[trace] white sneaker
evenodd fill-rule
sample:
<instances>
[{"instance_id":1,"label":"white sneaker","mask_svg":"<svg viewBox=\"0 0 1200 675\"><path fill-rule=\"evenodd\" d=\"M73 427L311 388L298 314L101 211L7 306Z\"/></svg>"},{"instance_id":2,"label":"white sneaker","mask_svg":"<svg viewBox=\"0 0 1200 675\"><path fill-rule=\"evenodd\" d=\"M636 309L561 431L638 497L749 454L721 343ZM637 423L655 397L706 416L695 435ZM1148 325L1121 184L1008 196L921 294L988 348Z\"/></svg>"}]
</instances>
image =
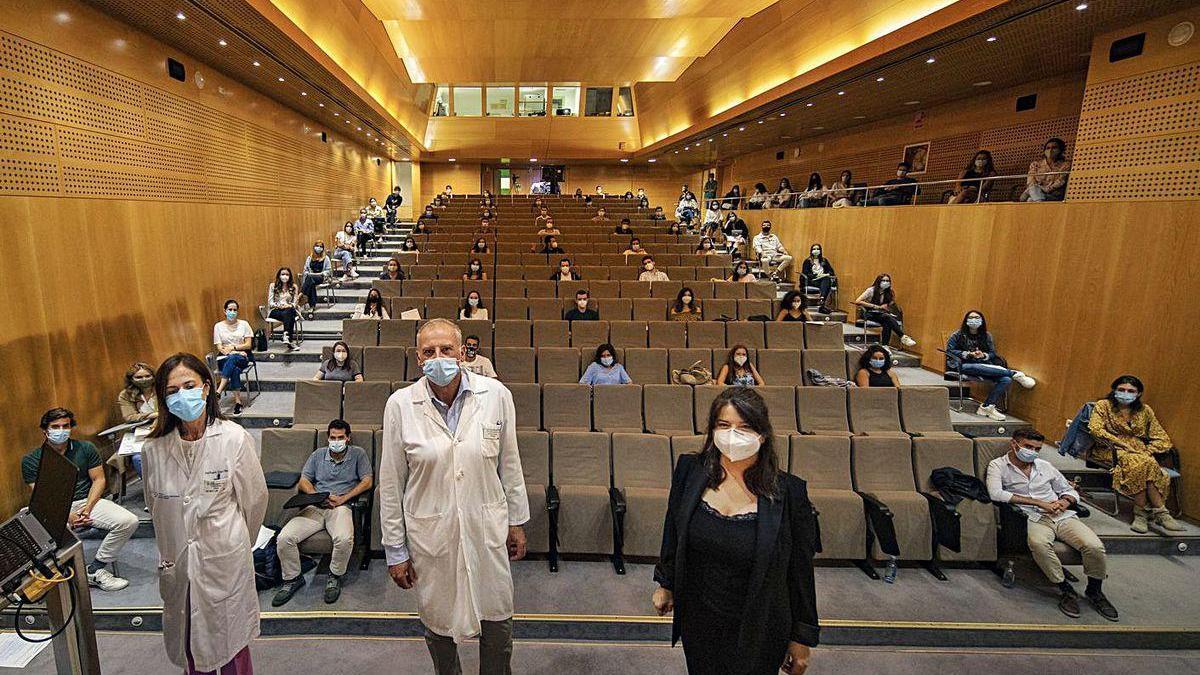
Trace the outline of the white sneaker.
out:
<instances>
[{"instance_id":1,"label":"white sneaker","mask_svg":"<svg viewBox=\"0 0 1200 675\"><path fill-rule=\"evenodd\" d=\"M349 275L351 279L356 279L360 277L359 272L358 274L356 270L351 270L349 274Z\"/></svg>"},{"instance_id":2,"label":"white sneaker","mask_svg":"<svg viewBox=\"0 0 1200 675\"><path fill-rule=\"evenodd\" d=\"M106 568L102 568L94 572L88 572L87 577L89 586L96 587L104 591L108 592L121 591L129 585L129 581L114 575Z\"/></svg>"},{"instance_id":3,"label":"white sneaker","mask_svg":"<svg viewBox=\"0 0 1200 675\"><path fill-rule=\"evenodd\" d=\"M1036 380L1021 371L1014 372L1014 374L1012 379L1026 389L1032 389L1036 384Z\"/></svg>"},{"instance_id":4,"label":"white sneaker","mask_svg":"<svg viewBox=\"0 0 1200 675\"><path fill-rule=\"evenodd\" d=\"M987 417L995 421L1004 421L1007 419L1005 415L996 410L995 406L988 406L980 405L975 414L982 416Z\"/></svg>"},{"instance_id":5,"label":"white sneaker","mask_svg":"<svg viewBox=\"0 0 1200 675\"><path fill-rule=\"evenodd\" d=\"M912 347L916 346L917 342L913 339L907 335L903 335L900 339L901 344L906 347Z\"/></svg>"}]
</instances>

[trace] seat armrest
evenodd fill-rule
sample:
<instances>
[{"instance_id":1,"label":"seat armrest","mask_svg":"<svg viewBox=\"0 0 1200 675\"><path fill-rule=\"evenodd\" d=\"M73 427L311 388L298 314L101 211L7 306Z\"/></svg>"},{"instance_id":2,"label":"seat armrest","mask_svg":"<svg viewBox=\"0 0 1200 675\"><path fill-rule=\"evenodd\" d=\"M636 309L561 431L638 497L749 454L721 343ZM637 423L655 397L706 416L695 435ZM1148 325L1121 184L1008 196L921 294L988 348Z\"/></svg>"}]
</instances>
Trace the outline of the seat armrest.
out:
<instances>
[{"instance_id":1,"label":"seat armrest","mask_svg":"<svg viewBox=\"0 0 1200 675\"><path fill-rule=\"evenodd\" d=\"M810 503L810 510L813 520L814 529L813 536L813 549L815 553L821 553L823 549L820 524L820 513L818 509Z\"/></svg>"},{"instance_id":2,"label":"seat armrest","mask_svg":"<svg viewBox=\"0 0 1200 675\"><path fill-rule=\"evenodd\" d=\"M893 517L893 514L885 503L873 494L866 492L858 491L857 493L863 500L869 510L875 510L888 517Z\"/></svg>"},{"instance_id":3,"label":"seat armrest","mask_svg":"<svg viewBox=\"0 0 1200 675\"><path fill-rule=\"evenodd\" d=\"M885 553L898 557L900 553L894 522L894 514L887 505L874 495L866 492L858 491L859 496L863 499L865 511L871 531L877 539L881 550Z\"/></svg>"},{"instance_id":4,"label":"seat armrest","mask_svg":"<svg viewBox=\"0 0 1200 675\"><path fill-rule=\"evenodd\" d=\"M940 495L929 492L920 492L928 501L935 538L938 543L955 552L961 551L961 515L956 508L945 501Z\"/></svg>"},{"instance_id":5,"label":"seat armrest","mask_svg":"<svg viewBox=\"0 0 1200 675\"><path fill-rule=\"evenodd\" d=\"M548 485L546 488L546 504L548 512L556 513L559 511L561 503L559 492L556 486L552 485Z\"/></svg>"},{"instance_id":6,"label":"seat armrest","mask_svg":"<svg viewBox=\"0 0 1200 675\"><path fill-rule=\"evenodd\" d=\"M627 504L624 493L619 488L613 487L609 487L609 502L614 514L622 515L627 512Z\"/></svg>"}]
</instances>

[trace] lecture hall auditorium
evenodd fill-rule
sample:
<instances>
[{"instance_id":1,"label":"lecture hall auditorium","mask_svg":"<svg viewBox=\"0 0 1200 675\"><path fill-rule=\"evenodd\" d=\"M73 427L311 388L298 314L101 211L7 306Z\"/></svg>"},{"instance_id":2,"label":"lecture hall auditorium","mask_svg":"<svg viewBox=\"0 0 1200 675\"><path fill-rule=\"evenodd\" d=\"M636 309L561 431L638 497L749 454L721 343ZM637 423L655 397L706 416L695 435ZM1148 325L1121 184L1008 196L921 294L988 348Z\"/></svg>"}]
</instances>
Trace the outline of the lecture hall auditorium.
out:
<instances>
[{"instance_id":1,"label":"lecture hall auditorium","mask_svg":"<svg viewBox=\"0 0 1200 675\"><path fill-rule=\"evenodd\" d=\"M9 318L0 321L0 562L0 663L31 673L676 673L707 674L977 672L1200 673L1200 416L1200 391L1184 367L1200 345L1186 320L1200 291L1200 5L1194 0L871 0L838 5L790 0L479 2L455 0L10 0L0 3L0 221L13 249L2 268ZM58 493L68 527L35 566L22 538ZM56 452L72 462L76 480L49 484Z\"/></svg>"}]
</instances>

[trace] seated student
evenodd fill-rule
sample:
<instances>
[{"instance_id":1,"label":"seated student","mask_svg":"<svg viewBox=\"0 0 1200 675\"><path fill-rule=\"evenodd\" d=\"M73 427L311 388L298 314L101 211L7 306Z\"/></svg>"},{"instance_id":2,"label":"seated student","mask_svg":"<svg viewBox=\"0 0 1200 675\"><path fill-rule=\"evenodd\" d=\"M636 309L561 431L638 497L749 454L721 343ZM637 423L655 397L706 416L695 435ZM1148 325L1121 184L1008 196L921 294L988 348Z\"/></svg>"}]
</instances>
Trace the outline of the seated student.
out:
<instances>
[{"instance_id":1,"label":"seated student","mask_svg":"<svg viewBox=\"0 0 1200 675\"><path fill-rule=\"evenodd\" d=\"M751 272L748 263L744 260L739 260L734 263L730 276L724 279L711 279L714 281L724 281L742 283L755 283L757 280L756 276Z\"/></svg>"},{"instance_id":2,"label":"seated student","mask_svg":"<svg viewBox=\"0 0 1200 675\"><path fill-rule=\"evenodd\" d=\"M761 233L755 236L752 242L752 248L766 271L770 270L773 265L775 269L771 272L772 279L778 281L787 279L787 273L794 259L788 252L778 236L772 233L772 223L768 220L764 220L761 225Z\"/></svg>"},{"instance_id":3,"label":"seated student","mask_svg":"<svg viewBox=\"0 0 1200 675\"><path fill-rule=\"evenodd\" d=\"M690 226L693 221L699 214L699 205L694 195L685 188L684 192L681 196L675 211L675 216L676 220L686 223Z\"/></svg>"},{"instance_id":4,"label":"seated student","mask_svg":"<svg viewBox=\"0 0 1200 675\"><path fill-rule=\"evenodd\" d=\"M866 206L890 206L912 204L917 189L915 179L907 176L911 168L907 162L901 162L897 165L896 177L886 181L883 187L877 188L875 194L866 201Z\"/></svg>"},{"instance_id":5,"label":"seated student","mask_svg":"<svg viewBox=\"0 0 1200 675\"><path fill-rule=\"evenodd\" d=\"M745 345L738 344L729 350L726 363L722 367L713 382L714 385L753 386L763 386L765 382L758 372L755 366L749 359L749 351Z\"/></svg>"},{"instance_id":6,"label":"seated student","mask_svg":"<svg viewBox=\"0 0 1200 675\"><path fill-rule=\"evenodd\" d=\"M400 248L400 252L417 252L419 249L414 237L412 235L408 235L405 239Z\"/></svg>"},{"instance_id":7,"label":"seated student","mask_svg":"<svg viewBox=\"0 0 1200 675\"><path fill-rule=\"evenodd\" d=\"M360 209L359 218L353 222L354 230L356 234L357 242L357 254L362 255L367 255L367 244L375 239L375 222L368 217L366 209Z\"/></svg>"},{"instance_id":8,"label":"seated student","mask_svg":"<svg viewBox=\"0 0 1200 675\"><path fill-rule=\"evenodd\" d=\"M986 196L990 192L993 181L979 179L990 177L997 175L990 150L979 150L973 157L971 161L959 176L959 180L954 187L954 192L948 203L952 204L973 203L986 200L980 198L981 188L982 194Z\"/></svg>"},{"instance_id":9,"label":"seated student","mask_svg":"<svg viewBox=\"0 0 1200 675\"><path fill-rule=\"evenodd\" d=\"M743 208L741 201L741 194L740 185L735 184L725 196L721 203L721 208L725 210L735 210Z\"/></svg>"},{"instance_id":10,"label":"seated student","mask_svg":"<svg viewBox=\"0 0 1200 675\"><path fill-rule=\"evenodd\" d=\"M487 274L483 269L483 265L481 259L477 257L472 257L469 261L466 271L462 275L462 280L487 280Z\"/></svg>"},{"instance_id":11,"label":"seated student","mask_svg":"<svg viewBox=\"0 0 1200 675\"><path fill-rule=\"evenodd\" d=\"M548 207L543 206L538 209L538 215L535 217L534 224L541 227L546 221L551 220L553 216L550 213Z\"/></svg>"},{"instance_id":12,"label":"seated student","mask_svg":"<svg viewBox=\"0 0 1200 675\"><path fill-rule=\"evenodd\" d=\"M655 263L652 256L647 255L642 258L641 265L641 271L638 277L638 281L669 281L669 276L663 271L655 269Z\"/></svg>"},{"instance_id":13,"label":"seated student","mask_svg":"<svg viewBox=\"0 0 1200 675\"><path fill-rule=\"evenodd\" d=\"M433 229L427 221L422 220L417 222L413 230L413 236L419 236L428 241L427 235L431 234Z\"/></svg>"},{"instance_id":14,"label":"seated student","mask_svg":"<svg viewBox=\"0 0 1200 675\"><path fill-rule=\"evenodd\" d=\"M916 345L916 341L904 333L898 306L895 302L895 296L890 275L885 273L877 276L875 281L852 303L862 308L864 319L881 324L882 329L880 343L887 346L893 333L898 334L902 345L910 348Z\"/></svg>"},{"instance_id":15,"label":"seated student","mask_svg":"<svg viewBox=\"0 0 1200 675\"><path fill-rule=\"evenodd\" d=\"M680 223L673 221L668 225L667 234L677 236L683 234L684 230Z\"/></svg>"},{"instance_id":16,"label":"seated student","mask_svg":"<svg viewBox=\"0 0 1200 675\"><path fill-rule=\"evenodd\" d=\"M322 360L318 371L312 380L321 381L362 382L363 377L360 365L350 355L350 348L346 342L339 340L334 344L330 358Z\"/></svg>"},{"instance_id":17,"label":"seated student","mask_svg":"<svg viewBox=\"0 0 1200 675\"><path fill-rule=\"evenodd\" d=\"M432 205L427 205L425 208L423 213L418 217L417 225L419 230L423 224L425 228L430 228L439 218Z\"/></svg>"},{"instance_id":18,"label":"seated student","mask_svg":"<svg viewBox=\"0 0 1200 675\"><path fill-rule=\"evenodd\" d=\"M1079 519L1072 506L1079 503L1079 494L1054 464L1038 457L1045 438L1035 429L1014 430L1007 454L990 461L986 471L986 483L990 499L997 503L1011 503L1028 516L1027 542L1035 562L1060 591L1059 608L1067 617L1076 618L1080 616L1078 597L1074 588L1065 578L1062 564L1054 549L1054 541L1061 541L1082 554L1084 573L1088 578L1085 595L1098 613L1110 621L1118 621L1118 613L1102 592L1103 581L1107 575L1106 551L1103 543L1090 528Z\"/></svg>"},{"instance_id":19,"label":"seated student","mask_svg":"<svg viewBox=\"0 0 1200 675\"><path fill-rule=\"evenodd\" d=\"M606 209L603 207L599 207L596 214L591 220L594 222L608 222L609 220L606 215Z\"/></svg>"},{"instance_id":20,"label":"seated student","mask_svg":"<svg viewBox=\"0 0 1200 675\"><path fill-rule=\"evenodd\" d=\"M649 216L650 220L660 221L667 220L662 206L656 206L653 213Z\"/></svg>"},{"instance_id":21,"label":"seated student","mask_svg":"<svg viewBox=\"0 0 1200 675\"><path fill-rule=\"evenodd\" d=\"M464 357L461 363L462 368L476 374L496 379L498 377L491 360L479 353L481 341L477 335L468 335L464 340Z\"/></svg>"},{"instance_id":22,"label":"seated student","mask_svg":"<svg viewBox=\"0 0 1200 675\"><path fill-rule=\"evenodd\" d=\"M1143 402L1144 385L1140 379L1132 375L1124 375L1114 380L1107 396L1095 403L1089 421L1088 432L1103 449L1092 451L1099 455L1105 450L1109 453L1117 452L1112 470L1113 484L1120 492L1134 501L1134 518L1131 530L1144 534L1152 524L1158 532L1167 536L1185 530L1170 514L1165 505L1165 498L1169 491L1170 481L1154 457L1172 448L1172 442L1151 408Z\"/></svg>"},{"instance_id":23,"label":"seated student","mask_svg":"<svg viewBox=\"0 0 1200 675\"><path fill-rule=\"evenodd\" d=\"M783 176L780 181L779 185L775 193L771 196L770 205L779 208L792 208L794 201L792 195L793 191L788 178Z\"/></svg>"},{"instance_id":24,"label":"seated student","mask_svg":"<svg viewBox=\"0 0 1200 675\"><path fill-rule=\"evenodd\" d=\"M549 255L560 255L566 252L559 246L557 238L555 235L546 235L543 239L543 246L539 252L539 253Z\"/></svg>"},{"instance_id":25,"label":"seated student","mask_svg":"<svg viewBox=\"0 0 1200 675\"><path fill-rule=\"evenodd\" d=\"M213 343L218 355L216 361L220 375L217 391L218 398L228 388L232 387L235 404L233 410L234 415L240 415L243 408L241 394L241 371L250 363L253 337L253 331L247 321L238 318L239 304L235 299L229 299L224 303L225 319L214 324L213 333Z\"/></svg>"},{"instance_id":26,"label":"seated student","mask_svg":"<svg viewBox=\"0 0 1200 675\"><path fill-rule=\"evenodd\" d=\"M815 208L824 206L829 192L824 187L821 175L814 171L809 177L808 184L805 190L799 194L797 199L798 205L802 208Z\"/></svg>"},{"instance_id":27,"label":"seated student","mask_svg":"<svg viewBox=\"0 0 1200 675\"><path fill-rule=\"evenodd\" d=\"M747 201L747 208L757 210L764 209L769 201L770 196L764 183L759 182L754 185L754 191Z\"/></svg>"},{"instance_id":28,"label":"seated student","mask_svg":"<svg viewBox=\"0 0 1200 675\"><path fill-rule=\"evenodd\" d=\"M823 250L821 244L815 242L810 248L810 254L804 261L801 272L802 282L805 286L817 288L820 294L820 304L816 312L829 315L832 311L828 303L832 290L835 272L831 264L823 255Z\"/></svg>"},{"instance_id":29,"label":"seated student","mask_svg":"<svg viewBox=\"0 0 1200 675\"><path fill-rule=\"evenodd\" d=\"M459 320L470 319L475 319L488 320L488 310L484 307L481 296L478 291L471 290L465 299L458 316Z\"/></svg>"},{"instance_id":30,"label":"seated student","mask_svg":"<svg viewBox=\"0 0 1200 675\"><path fill-rule=\"evenodd\" d=\"M544 223L541 229L536 234L543 237L549 235L557 236L561 234L560 230L554 225L552 218L548 218Z\"/></svg>"},{"instance_id":31,"label":"seated student","mask_svg":"<svg viewBox=\"0 0 1200 675\"><path fill-rule=\"evenodd\" d=\"M386 220L386 212L382 205L380 205L375 197L370 197L366 209L368 217L375 221L377 225L381 223L377 221Z\"/></svg>"},{"instance_id":32,"label":"seated student","mask_svg":"<svg viewBox=\"0 0 1200 675\"><path fill-rule=\"evenodd\" d=\"M836 208L842 208L852 206L858 201L859 192L852 189L853 187L853 176L851 170L843 170L840 175L838 180L832 184L827 192L827 199L831 207Z\"/></svg>"},{"instance_id":33,"label":"seated student","mask_svg":"<svg viewBox=\"0 0 1200 675\"><path fill-rule=\"evenodd\" d=\"M597 185L595 189L595 195L599 197L604 197L605 193L601 185Z\"/></svg>"},{"instance_id":34,"label":"seated student","mask_svg":"<svg viewBox=\"0 0 1200 675\"><path fill-rule=\"evenodd\" d=\"M644 195L637 198L637 210L641 211L649 208L649 202L648 198Z\"/></svg>"},{"instance_id":35,"label":"seated student","mask_svg":"<svg viewBox=\"0 0 1200 675\"><path fill-rule=\"evenodd\" d=\"M296 335L295 328L299 310L299 301L300 291L295 283L291 269L287 267L282 267L277 270L276 278L268 287L268 300L269 318L279 321L283 324L284 330L282 340L285 347L290 351L297 349L294 339Z\"/></svg>"},{"instance_id":36,"label":"seated student","mask_svg":"<svg viewBox=\"0 0 1200 675\"><path fill-rule=\"evenodd\" d=\"M720 207L718 202L714 200L707 203L705 211L703 215L703 230L706 235L711 236L719 229L723 219L720 212Z\"/></svg>"},{"instance_id":37,"label":"seated student","mask_svg":"<svg viewBox=\"0 0 1200 675\"><path fill-rule=\"evenodd\" d=\"M153 389L154 381L154 368L147 363L138 362L131 365L125 374L123 387L117 398L118 408L124 423L141 423L156 419L158 414L156 400ZM138 476L142 475L141 455L139 451L128 457ZM144 426L132 432L140 436L149 432L149 426Z\"/></svg>"},{"instance_id":38,"label":"seated student","mask_svg":"<svg viewBox=\"0 0 1200 675\"><path fill-rule=\"evenodd\" d=\"M579 382L580 384L595 385L624 384L631 384L632 380L622 365L616 359L616 352L612 344L601 344L596 350L593 362L588 367Z\"/></svg>"},{"instance_id":39,"label":"seated student","mask_svg":"<svg viewBox=\"0 0 1200 675\"><path fill-rule=\"evenodd\" d=\"M563 258L559 264L558 270L551 275L550 279L554 281L563 281L565 282L581 280L581 276L576 270L568 258Z\"/></svg>"},{"instance_id":40,"label":"seated student","mask_svg":"<svg viewBox=\"0 0 1200 675\"><path fill-rule=\"evenodd\" d=\"M444 203L449 202L453 195L453 190L451 185L446 185L443 191L440 196L443 202Z\"/></svg>"},{"instance_id":41,"label":"seated student","mask_svg":"<svg viewBox=\"0 0 1200 675\"><path fill-rule=\"evenodd\" d=\"M383 302L381 292L376 288L371 288L368 293L363 303L357 306L351 318L354 319L370 319L385 320L390 319L389 312L385 303Z\"/></svg>"},{"instance_id":42,"label":"seated student","mask_svg":"<svg viewBox=\"0 0 1200 675\"><path fill-rule=\"evenodd\" d=\"M647 252L642 248L640 238L635 237L630 240L630 242L628 246L622 254L626 256L635 255L643 255Z\"/></svg>"},{"instance_id":43,"label":"seated student","mask_svg":"<svg viewBox=\"0 0 1200 675\"><path fill-rule=\"evenodd\" d=\"M805 321L804 311L804 294L798 290L793 290L786 293L781 303L779 312L774 320L778 322L784 322Z\"/></svg>"},{"instance_id":44,"label":"seated student","mask_svg":"<svg viewBox=\"0 0 1200 675\"><path fill-rule=\"evenodd\" d=\"M636 198L640 200L647 197L647 196L643 187L637 188Z\"/></svg>"},{"instance_id":45,"label":"seated student","mask_svg":"<svg viewBox=\"0 0 1200 675\"><path fill-rule=\"evenodd\" d=\"M88 585L106 591L120 591L129 585L128 580L115 576L107 567L115 561L138 527L139 517L104 497L106 481L100 454L91 442L69 439L77 423L74 413L66 408L52 408L43 414L39 423L43 438L41 445L25 454L21 460L21 478L31 489L37 484L39 467L43 452L57 452L77 467L72 501L67 525L74 529L93 527L107 532L86 571Z\"/></svg>"},{"instance_id":46,"label":"seated student","mask_svg":"<svg viewBox=\"0 0 1200 675\"><path fill-rule=\"evenodd\" d=\"M973 309L964 315L960 329L951 334L947 342L945 364L946 369L993 382L993 387L982 405L977 409L977 414L998 421L1006 421L1006 416L996 410L996 406L1014 380L1026 388L1033 388L1037 381L1022 372L1009 369L996 354L993 336L988 331L986 321L982 313Z\"/></svg>"},{"instance_id":47,"label":"seated student","mask_svg":"<svg viewBox=\"0 0 1200 675\"><path fill-rule=\"evenodd\" d=\"M1027 186L1021 196L1019 201L1061 201L1065 198L1066 186L1071 165L1065 157L1066 145L1060 138L1050 138L1043 144L1043 157L1033 161L1030 165L1027 178Z\"/></svg>"},{"instance_id":48,"label":"seated student","mask_svg":"<svg viewBox=\"0 0 1200 675\"><path fill-rule=\"evenodd\" d=\"M355 545L354 516L351 506L359 496L371 489L374 483L372 463L364 448L351 444L351 426L343 420L335 418L327 427L327 444L314 451L307 459L302 469L296 492L304 494L330 493L322 504L306 506L283 526L277 536L277 549L283 582L271 601L274 608L287 603L306 583L302 573L299 545L311 536L325 530L334 543L323 598L325 603L333 604L340 596L342 580Z\"/></svg>"},{"instance_id":49,"label":"seated student","mask_svg":"<svg viewBox=\"0 0 1200 675\"><path fill-rule=\"evenodd\" d=\"M858 387L896 387L900 386L898 378L892 370L892 359L889 351L881 345L876 344L867 348L859 358L858 367L854 380Z\"/></svg>"},{"instance_id":50,"label":"seated student","mask_svg":"<svg viewBox=\"0 0 1200 675\"><path fill-rule=\"evenodd\" d=\"M475 242L470 251L473 254L488 254L490 251L486 239L480 236Z\"/></svg>"},{"instance_id":51,"label":"seated student","mask_svg":"<svg viewBox=\"0 0 1200 675\"><path fill-rule=\"evenodd\" d=\"M730 210L726 215L721 230L730 246L739 247L748 241L750 237L749 229L745 222L737 216L736 212Z\"/></svg>"},{"instance_id":52,"label":"seated student","mask_svg":"<svg viewBox=\"0 0 1200 675\"><path fill-rule=\"evenodd\" d=\"M631 200L635 197L634 196L633 192L627 190L621 197L622 200Z\"/></svg>"},{"instance_id":53,"label":"seated student","mask_svg":"<svg viewBox=\"0 0 1200 675\"><path fill-rule=\"evenodd\" d=\"M346 275L352 279L360 277L355 268L354 255L357 240L353 222L347 222L342 230L335 234L335 247L332 256L341 263Z\"/></svg>"},{"instance_id":54,"label":"seated student","mask_svg":"<svg viewBox=\"0 0 1200 675\"><path fill-rule=\"evenodd\" d=\"M313 246L312 253L306 257L302 272L302 279L301 292L308 301L308 311L310 319L315 310L316 290L319 285L332 280L332 265L331 260L325 251L324 241L317 240Z\"/></svg>"},{"instance_id":55,"label":"seated student","mask_svg":"<svg viewBox=\"0 0 1200 675\"><path fill-rule=\"evenodd\" d=\"M443 199L442 195L436 195L432 202L432 206L436 209L444 209L448 206L447 201Z\"/></svg>"},{"instance_id":56,"label":"seated student","mask_svg":"<svg viewBox=\"0 0 1200 675\"><path fill-rule=\"evenodd\" d=\"M481 233L486 234L492 231L491 221L492 217L490 213L481 217L479 227L476 233Z\"/></svg>"},{"instance_id":57,"label":"seated student","mask_svg":"<svg viewBox=\"0 0 1200 675\"><path fill-rule=\"evenodd\" d=\"M591 195L585 195L584 198L584 206L586 207L590 207L593 203L593 201Z\"/></svg>"},{"instance_id":58,"label":"seated student","mask_svg":"<svg viewBox=\"0 0 1200 675\"><path fill-rule=\"evenodd\" d=\"M582 199L584 196L581 188L577 188L574 193L573 196L574 199Z\"/></svg>"},{"instance_id":59,"label":"seated student","mask_svg":"<svg viewBox=\"0 0 1200 675\"><path fill-rule=\"evenodd\" d=\"M711 238L707 236L702 237L694 253L699 256L708 256L716 254L717 252Z\"/></svg>"},{"instance_id":60,"label":"seated student","mask_svg":"<svg viewBox=\"0 0 1200 675\"><path fill-rule=\"evenodd\" d=\"M695 292L689 287L684 287L679 292L676 299L671 305L669 311L669 319L672 321L680 321L687 322L700 320L702 315L700 306L695 301Z\"/></svg>"},{"instance_id":61,"label":"seated student","mask_svg":"<svg viewBox=\"0 0 1200 675\"><path fill-rule=\"evenodd\" d=\"M631 227L631 222L629 218L623 218L614 229L615 234L630 236L634 234L634 233Z\"/></svg>"},{"instance_id":62,"label":"seated student","mask_svg":"<svg viewBox=\"0 0 1200 675\"><path fill-rule=\"evenodd\" d=\"M406 278L401 267L400 261L396 258L392 257L387 262L384 268L378 277L383 280L403 280Z\"/></svg>"},{"instance_id":63,"label":"seated student","mask_svg":"<svg viewBox=\"0 0 1200 675\"><path fill-rule=\"evenodd\" d=\"M544 201L541 197L537 197L532 201L530 205L530 209L531 213L538 214L540 213L542 209L547 208L547 207Z\"/></svg>"},{"instance_id":64,"label":"seated student","mask_svg":"<svg viewBox=\"0 0 1200 675\"><path fill-rule=\"evenodd\" d=\"M564 314L564 319L570 321L576 321L599 320L599 311L588 307L590 296L589 290L581 289L576 291L575 306Z\"/></svg>"}]
</instances>

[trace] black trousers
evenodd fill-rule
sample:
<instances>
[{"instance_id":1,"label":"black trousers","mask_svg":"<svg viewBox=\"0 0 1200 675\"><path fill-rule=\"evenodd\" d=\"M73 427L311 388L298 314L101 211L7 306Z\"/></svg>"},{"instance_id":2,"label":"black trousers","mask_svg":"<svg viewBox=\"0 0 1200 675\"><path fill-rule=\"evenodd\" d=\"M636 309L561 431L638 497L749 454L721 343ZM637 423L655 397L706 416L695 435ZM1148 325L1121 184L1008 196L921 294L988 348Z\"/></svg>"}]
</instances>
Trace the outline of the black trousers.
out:
<instances>
[{"instance_id":1,"label":"black trousers","mask_svg":"<svg viewBox=\"0 0 1200 675\"><path fill-rule=\"evenodd\" d=\"M885 346L889 344L893 333L901 337L905 335L901 321L896 317L890 313L876 310L868 310L865 314L866 319L880 324L882 329L881 332L881 344Z\"/></svg>"},{"instance_id":2,"label":"black trousers","mask_svg":"<svg viewBox=\"0 0 1200 675\"><path fill-rule=\"evenodd\" d=\"M283 325L285 334L290 338L295 338L295 325L297 317L297 310L293 307L281 309L272 309L269 314L270 318L280 321Z\"/></svg>"}]
</instances>

